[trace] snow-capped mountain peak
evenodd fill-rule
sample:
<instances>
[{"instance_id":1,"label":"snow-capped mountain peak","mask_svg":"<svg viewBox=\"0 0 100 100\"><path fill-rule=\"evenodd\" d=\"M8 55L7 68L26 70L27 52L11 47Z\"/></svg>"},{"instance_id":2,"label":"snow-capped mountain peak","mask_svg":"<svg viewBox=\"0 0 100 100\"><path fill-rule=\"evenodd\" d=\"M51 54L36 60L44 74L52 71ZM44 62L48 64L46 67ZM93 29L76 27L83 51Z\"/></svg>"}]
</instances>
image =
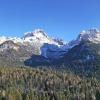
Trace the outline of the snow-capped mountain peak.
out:
<instances>
[{"instance_id":1,"label":"snow-capped mountain peak","mask_svg":"<svg viewBox=\"0 0 100 100\"><path fill-rule=\"evenodd\" d=\"M35 29L37 30L33 31L33 34L38 37L41 36L49 37L48 36L42 29Z\"/></svg>"},{"instance_id":2,"label":"snow-capped mountain peak","mask_svg":"<svg viewBox=\"0 0 100 100\"><path fill-rule=\"evenodd\" d=\"M32 32L28 32L24 33L24 35L25 33L24 38L29 38L32 37L30 38L34 37L40 39L46 37L44 38L48 38L47 34L41 29L36 29L36 30Z\"/></svg>"},{"instance_id":3,"label":"snow-capped mountain peak","mask_svg":"<svg viewBox=\"0 0 100 100\"><path fill-rule=\"evenodd\" d=\"M66 43L61 39L55 39L48 36L46 32L41 29L36 29L36 30L31 32L27 32L25 33L23 39L22 37L23 41L23 42L27 42L33 45L34 44L38 44L42 46L43 45L46 43L48 44L52 44L58 46L59 48L63 48L63 44L65 49L65 47Z\"/></svg>"},{"instance_id":4,"label":"snow-capped mountain peak","mask_svg":"<svg viewBox=\"0 0 100 100\"><path fill-rule=\"evenodd\" d=\"M48 35L41 29L36 29L35 31L31 32L24 33L26 34L24 35L23 40L25 42L27 42L34 43L32 42L37 43L43 44L44 43L55 44L59 44L52 39L53 38L48 37Z\"/></svg>"},{"instance_id":5,"label":"snow-capped mountain peak","mask_svg":"<svg viewBox=\"0 0 100 100\"><path fill-rule=\"evenodd\" d=\"M34 55L40 56L46 58L46 59L51 61L51 60L53 61L55 59L59 59L63 57L63 56L67 54L66 53L73 48L75 47L73 46L79 45L81 41L85 40L86 41L90 41L94 43L100 43L100 31L97 29L91 29L86 31L82 31L75 40L72 41L68 43L63 43L65 42L61 39L58 39L50 38L44 31L40 29L36 29L35 31L25 33L24 37L23 38L13 37L15 38L9 37L4 37L6 36L0 37L0 51L6 53L7 50L7 54L8 53L13 50L13 52L18 52L16 53L20 55L20 52L23 53L21 54L26 56L23 58L21 58L21 60L31 56ZM89 59L89 56L86 58Z\"/></svg>"},{"instance_id":6,"label":"snow-capped mountain peak","mask_svg":"<svg viewBox=\"0 0 100 100\"><path fill-rule=\"evenodd\" d=\"M82 41L89 41L93 43L100 43L100 30L96 28L93 28L89 30L84 31L86 30L84 30L81 32L80 33L76 39L69 42L68 44L68 48L71 48L77 45Z\"/></svg>"},{"instance_id":7,"label":"snow-capped mountain peak","mask_svg":"<svg viewBox=\"0 0 100 100\"><path fill-rule=\"evenodd\" d=\"M86 40L86 41L90 41L96 43L100 42L100 31L98 29L94 28L86 31L82 31L78 36L77 41Z\"/></svg>"},{"instance_id":8,"label":"snow-capped mountain peak","mask_svg":"<svg viewBox=\"0 0 100 100\"><path fill-rule=\"evenodd\" d=\"M9 37L1 36L0 39L0 44L6 41L10 40L14 42L15 43L19 43L27 45L27 43L30 44L34 45L32 44L38 44L43 45L44 43L53 44L59 46L64 44L63 41L59 40L59 41L55 39L49 37L46 33L47 32L45 32L41 29L37 29L31 32L27 32L23 34L25 35L21 38L15 37Z\"/></svg>"}]
</instances>

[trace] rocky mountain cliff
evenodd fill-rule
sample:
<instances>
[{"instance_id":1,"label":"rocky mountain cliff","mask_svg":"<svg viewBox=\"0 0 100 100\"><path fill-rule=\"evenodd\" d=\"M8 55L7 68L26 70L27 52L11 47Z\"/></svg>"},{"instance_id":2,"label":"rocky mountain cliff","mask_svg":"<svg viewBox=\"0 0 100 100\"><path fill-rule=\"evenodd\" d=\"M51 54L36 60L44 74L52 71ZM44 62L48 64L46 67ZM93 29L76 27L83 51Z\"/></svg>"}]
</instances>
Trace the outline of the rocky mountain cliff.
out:
<instances>
[{"instance_id":1,"label":"rocky mountain cliff","mask_svg":"<svg viewBox=\"0 0 100 100\"><path fill-rule=\"evenodd\" d=\"M72 70L76 73L90 74L91 76L91 72L99 71L100 69L99 64L100 66L100 31L97 29L91 29L86 31L82 31L75 40L70 41L69 43L65 43L60 39L54 39L49 37L43 30L39 29L36 30L32 32L30 32L25 33L25 35L21 38L2 37L0 37L0 65L3 66L31 66L33 67L43 65L48 65L52 66L54 65L59 67L64 66L64 68L66 68Z\"/></svg>"}]
</instances>

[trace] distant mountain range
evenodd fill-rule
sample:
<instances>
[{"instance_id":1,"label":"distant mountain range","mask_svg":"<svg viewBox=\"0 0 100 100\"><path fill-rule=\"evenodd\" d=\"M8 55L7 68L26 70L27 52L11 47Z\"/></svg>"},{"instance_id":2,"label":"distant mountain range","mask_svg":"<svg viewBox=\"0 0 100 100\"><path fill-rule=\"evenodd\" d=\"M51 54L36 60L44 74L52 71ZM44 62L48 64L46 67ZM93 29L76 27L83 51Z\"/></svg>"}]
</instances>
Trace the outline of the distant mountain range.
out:
<instances>
[{"instance_id":1,"label":"distant mountain range","mask_svg":"<svg viewBox=\"0 0 100 100\"><path fill-rule=\"evenodd\" d=\"M23 37L22 38L18 38L14 37L15 38L7 37L0 37L0 65L3 66L29 66L34 67L43 65L48 66L46 65L54 66L52 65L57 66L59 67L64 66L64 67L74 71L74 72L79 73L87 74L93 72L95 72L97 69L99 72L100 68L99 69L100 61L100 31L97 29L91 29L86 31L82 31L75 40L73 40L67 43L63 42L63 40L61 39L54 39L49 37L44 31L40 29L36 29L35 31L25 33Z\"/></svg>"}]
</instances>

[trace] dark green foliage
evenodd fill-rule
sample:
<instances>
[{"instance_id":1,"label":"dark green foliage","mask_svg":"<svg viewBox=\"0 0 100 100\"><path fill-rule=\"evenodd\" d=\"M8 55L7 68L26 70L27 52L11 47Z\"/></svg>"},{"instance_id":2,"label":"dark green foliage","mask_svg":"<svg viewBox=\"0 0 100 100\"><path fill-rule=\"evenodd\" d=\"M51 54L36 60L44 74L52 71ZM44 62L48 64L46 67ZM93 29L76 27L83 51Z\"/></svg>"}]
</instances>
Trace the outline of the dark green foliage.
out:
<instances>
[{"instance_id":1,"label":"dark green foliage","mask_svg":"<svg viewBox=\"0 0 100 100\"><path fill-rule=\"evenodd\" d=\"M57 70L49 68L50 69L45 68L45 69L40 68L35 69L31 68L11 67L0 67L0 100L100 100L100 81L98 80L94 77L89 78L83 77L83 78L76 75L71 72L63 70Z\"/></svg>"},{"instance_id":2,"label":"dark green foliage","mask_svg":"<svg viewBox=\"0 0 100 100\"><path fill-rule=\"evenodd\" d=\"M100 91L96 91L96 100L100 100Z\"/></svg>"}]
</instances>

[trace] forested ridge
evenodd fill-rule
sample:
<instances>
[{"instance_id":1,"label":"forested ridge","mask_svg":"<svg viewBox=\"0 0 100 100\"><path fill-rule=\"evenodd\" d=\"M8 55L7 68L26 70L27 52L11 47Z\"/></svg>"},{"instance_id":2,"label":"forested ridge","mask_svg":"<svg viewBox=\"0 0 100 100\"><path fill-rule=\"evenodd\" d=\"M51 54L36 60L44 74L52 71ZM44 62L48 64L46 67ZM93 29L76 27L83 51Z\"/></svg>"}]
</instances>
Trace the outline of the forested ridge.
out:
<instances>
[{"instance_id":1,"label":"forested ridge","mask_svg":"<svg viewBox=\"0 0 100 100\"><path fill-rule=\"evenodd\" d=\"M100 100L100 80L95 78L96 77L81 77L69 71L53 69L54 68L34 68L16 67L0 67L0 100Z\"/></svg>"}]
</instances>

